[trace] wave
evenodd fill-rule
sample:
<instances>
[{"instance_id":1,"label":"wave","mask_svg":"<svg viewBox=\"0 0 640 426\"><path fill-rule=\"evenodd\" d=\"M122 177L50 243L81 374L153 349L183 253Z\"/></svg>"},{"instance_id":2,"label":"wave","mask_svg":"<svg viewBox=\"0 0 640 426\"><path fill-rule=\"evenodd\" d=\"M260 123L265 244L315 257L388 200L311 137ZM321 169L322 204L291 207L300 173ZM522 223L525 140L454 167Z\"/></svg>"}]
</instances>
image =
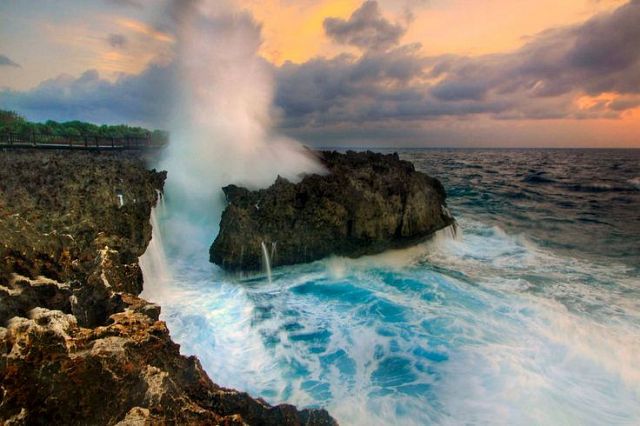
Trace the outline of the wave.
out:
<instances>
[{"instance_id":1,"label":"wave","mask_svg":"<svg viewBox=\"0 0 640 426\"><path fill-rule=\"evenodd\" d=\"M501 228L460 217L461 232L439 231L432 240L414 247L356 259L333 257L310 264L275 269L273 284L261 278L238 283L210 265L177 258L171 259L176 275L164 295L163 317L184 353L198 355L209 374L221 385L244 389L273 403L288 402L303 406L325 406L342 424L456 424L517 423L559 424L563 423L630 424L640 422L640 366L634 361L640 358L640 297L637 278L624 265L601 265L561 256L540 247L524 234L512 234Z\"/></svg>"},{"instance_id":2,"label":"wave","mask_svg":"<svg viewBox=\"0 0 640 426\"><path fill-rule=\"evenodd\" d=\"M618 192L627 191L631 188L625 186L615 185L609 183L599 182L592 182L594 183L576 184L572 184L566 186L568 190L579 192L590 192L594 193L605 192Z\"/></svg>"},{"instance_id":3,"label":"wave","mask_svg":"<svg viewBox=\"0 0 640 426\"><path fill-rule=\"evenodd\" d=\"M523 177L522 182L532 184L544 184L555 183L557 182L553 179L543 176L546 172L537 172L527 175L524 179Z\"/></svg>"}]
</instances>

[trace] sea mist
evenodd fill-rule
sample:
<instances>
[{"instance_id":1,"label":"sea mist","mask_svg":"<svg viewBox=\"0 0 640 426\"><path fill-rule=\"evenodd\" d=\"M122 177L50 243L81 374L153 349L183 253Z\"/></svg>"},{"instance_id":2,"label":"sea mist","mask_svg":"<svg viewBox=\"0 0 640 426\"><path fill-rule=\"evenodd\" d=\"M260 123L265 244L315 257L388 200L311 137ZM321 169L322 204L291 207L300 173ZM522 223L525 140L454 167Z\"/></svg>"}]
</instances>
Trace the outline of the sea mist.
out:
<instances>
[{"instance_id":1,"label":"sea mist","mask_svg":"<svg viewBox=\"0 0 640 426\"><path fill-rule=\"evenodd\" d=\"M236 9L228 3L213 1L176 2L175 15L178 36L176 85L178 94L177 107L171 125L171 143L159 167L169 172L165 190L168 210L165 242L172 248L203 250L213 241L224 204L221 188L230 183L252 188L267 187L280 175L294 181L299 180L300 173L321 171L321 167L307 149L300 144L274 131L274 79L271 66L257 54L262 41L260 25L254 21L251 15Z\"/></svg>"}]
</instances>

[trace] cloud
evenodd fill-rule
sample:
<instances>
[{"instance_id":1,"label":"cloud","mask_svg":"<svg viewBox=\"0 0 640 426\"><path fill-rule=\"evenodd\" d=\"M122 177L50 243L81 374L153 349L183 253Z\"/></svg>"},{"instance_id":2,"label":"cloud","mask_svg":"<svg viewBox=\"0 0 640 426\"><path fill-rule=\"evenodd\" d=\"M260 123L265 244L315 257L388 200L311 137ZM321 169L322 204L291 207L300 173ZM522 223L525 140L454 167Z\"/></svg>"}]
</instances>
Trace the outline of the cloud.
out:
<instances>
[{"instance_id":1,"label":"cloud","mask_svg":"<svg viewBox=\"0 0 640 426\"><path fill-rule=\"evenodd\" d=\"M22 67L17 63L15 62L5 55L1 54L0 55L0 66L19 67L17 68Z\"/></svg>"},{"instance_id":2,"label":"cloud","mask_svg":"<svg viewBox=\"0 0 640 426\"><path fill-rule=\"evenodd\" d=\"M581 118L585 116L610 118L616 116L624 104L633 106L633 102L619 102L610 104L616 108L590 108L586 110L576 110L575 99L582 95L595 96L605 93L614 93L620 96L640 93L640 25L640 1L634 0L611 13L601 14L580 25L545 31L511 54L491 55L476 58L454 57L437 60L432 71L433 75L443 79L430 90L432 95L443 101L506 99L517 101L515 117L537 117L538 106L554 104L557 109L547 112L555 116Z\"/></svg>"},{"instance_id":3,"label":"cloud","mask_svg":"<svg viewBox=\"0 0 640 426\"><path fill-rule=\"evenodd\" d=\"M592 19L581 25L544 33L512 55L503 55L502 76L507 76L520 87L534 83L539 86L534 92L539 96L551 96L566 93L575 89L580 89L592 94L610 91L625 93L640 91L640 50L637 45L640 41L640 1L635 0L609 14L603 14Z\"/></svg>"},{"instance_id":4,"label":"cloud","mask_svg":"<svg viewBox=\"0 0 640 426\"><path fill-rule=\"evenodd\" d=\"M77 78L65 75L45 81L32 90L22 92L9 90L0 90L0 104L5 108L18 111L29 119L37 121L54 120L60 121L75 120L83 120L96 123L131 123L160 128L169 116L175 97L173 93L174 66L163 67L152 65L139 75L124 75L114 82L102 79L96 70L87 71Z\"/></svg>"},{"instance_id":5,"label":"cloud","mask_svg":"<svg viewBox=\"0 0 640 426\"><path fill-rule=\"evenodd\" d=\"M107 41L111 47L116 48L124 48L126 45L128 40L127 39L123 34L115 34L112 33L107 37Z\"/></svg>"},{"instance_id":6,"label":"cloud","mask_svg":"<svg viewBox=\"0 0 640 426\"><path fill-rule=\"evenodd\" d=\"M287 63L273 69L277 82L275 100L283 129L292 134L353 134L358 132L387 135L379 129L404 130L421 129L447 123L491 122L504 128L512 120L619 118L629 110L640 107L640 51L637 47L640 36L640 0L633 0L612 12L598 15L582 24L548 30L533 37L524 45L513 52L472 57L447 55L431 57L424 56L420 45L387 44L385 49L364 49L360 55L344 54L331 58L315 58L303 63ZM80 119L97 122L129 122L161 127L169 115L173 100L174 66L153 65L139 75L124 75L115 82L106 81L96 71L89 71L77 78L63 76L44 82L30 92L0 91L0 104L38 120L54 119L61 120ZM355 13L343 23L359 22L364 19ZM375 4L376 16L380 13Z\"/></svg>"},{"instance_id":7,"label":"cloud","mask_svg":"<svg viewBox=\"0 0 640 426\"><path fill-rule=\"evenodd\" d=\"M121 18L116 21L119 26L140 35L151 38L157 41L170 44L175 42L174 35L157 26L153 26L138 20L126 18Z\"/></svg>"},{"instance_id":8,"label":"cloud","mask_svg":"<svg viewBox=\"0 0 640 426\"><path fill-rule=\"evenodd\" d=\"M318 58L303 64L287 63L277 70L278 80L277 104L282 108L285 125L291 128L316 128L326 126L361 126L368 123L396 126L398 122L432 120L450 116L455 117L483 115L502 120L617 118L625 111L637 107L640 88L640 0L634 0L610 13L600 14L580 25L551 29L535 36L525 45L511 53L486 55L477 57L453 56L425 57L420 54L419 46L402 46L383 51L367 51L360 57L344 55L330 59ZM342 21L338 27L343 29L365 20L355 13L349 21ZM606 93L611 95L586 102L577 102L584 97L592 98Z\"/></svg>"},{"instance_id":9,"label":"cloud","mask_svg":"<svg viewBox=\"0 0 640 426\"><path fill-rule=\"evenodd\" d=\"M344 44L353 45L362 49L381 50L385 50L398 44L402 36L406 32L406 28L399 24L395 24L384 18L379 8L377 1L370 0L364 2L361 7L354 11L348 20L337 18L326 18L323 23L324 28L327 35L336 42Z\"/></svg>"}]
</instances>

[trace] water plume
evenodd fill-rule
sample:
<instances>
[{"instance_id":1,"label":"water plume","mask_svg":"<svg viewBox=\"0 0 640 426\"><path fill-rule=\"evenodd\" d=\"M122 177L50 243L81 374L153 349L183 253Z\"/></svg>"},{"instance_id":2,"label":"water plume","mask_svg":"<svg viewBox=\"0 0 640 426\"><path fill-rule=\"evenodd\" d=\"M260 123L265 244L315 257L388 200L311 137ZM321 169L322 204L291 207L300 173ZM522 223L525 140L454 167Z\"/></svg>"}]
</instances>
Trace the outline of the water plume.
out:
<instances>
[{"instance_id":1,"label":"water plume","mask_svg":"<svg viewBox=\"0 0 640 426\"><path fill-rule=\"evenodd\" d=\"M171 125L171 143L160 166L169 172L166 188L169 220L178 222L170 226L169 245L176 246L197 245L199 250L213 240L224 203L221 188L229 184L237 184L253 188L265 187L272 183L278 175L297 181L303 172L318 172L322 169L311 152L298 143L274 131L274 80L271 66L257 54L262 42L260 25L248 13L237 10L231 2L207 1L175 2L174 6L177 38L177 106Z\"/></svg>"}]
</instances>

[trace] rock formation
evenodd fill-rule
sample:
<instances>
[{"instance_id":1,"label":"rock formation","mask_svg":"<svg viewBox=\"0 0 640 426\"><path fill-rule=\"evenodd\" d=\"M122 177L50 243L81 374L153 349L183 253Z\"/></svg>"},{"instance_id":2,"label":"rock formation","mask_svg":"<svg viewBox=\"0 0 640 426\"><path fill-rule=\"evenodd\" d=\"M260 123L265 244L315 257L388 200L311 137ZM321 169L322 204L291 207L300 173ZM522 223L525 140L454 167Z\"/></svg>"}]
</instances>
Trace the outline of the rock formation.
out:
<instances>
[{"instance_id":1,"label":"rock formation","mask_svg":"<svg viewBox=\"0 0 640 426\"><path fill-rule=\"evenodd\" d=\"M138 258L145 250L151 238L150 211L157 201L166 176L164 172L148 171L139 157L125 153L106 153L38 151L0 151L0 424L199 424L332 425L336 422L323 410L299 410L289 405L270 406L243 393L219 387L210 380L195 357L181 357L178 345L172 342L164 322L159 321L160 308L137 297L143 285Z\"/></svg>"},{"instance_id":2,"label":"rock formation","mask_svg":"<svg viewBox=\"0 0 640 426\"><path fill-rule=\"evenodd\" d=\"M369 152L358 153L350 151L345 154L334 152L321 152L317 154L329 173L325 175L307 175L298 183L292 183L280 177L267 189L252 191L233 185L223 188L228 204L222 216L219 233L210 249L210 261L229 271L250 271L260 269L263 261L263 251L267 250L272 266L300 263L316 260L333 254L353 257L411 245L454 223L446 207L445 190L438 180L416 171L412 163L400 160L397 154L386 155Z\"/></svg>"}]
</instances>

